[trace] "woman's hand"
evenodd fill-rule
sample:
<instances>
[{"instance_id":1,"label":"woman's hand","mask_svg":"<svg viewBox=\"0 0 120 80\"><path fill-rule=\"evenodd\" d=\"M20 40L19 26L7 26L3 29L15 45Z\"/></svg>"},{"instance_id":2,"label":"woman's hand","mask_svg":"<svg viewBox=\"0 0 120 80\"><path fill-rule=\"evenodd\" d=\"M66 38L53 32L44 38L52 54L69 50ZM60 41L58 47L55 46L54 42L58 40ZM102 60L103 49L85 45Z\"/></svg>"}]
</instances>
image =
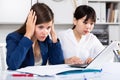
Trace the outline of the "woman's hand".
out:
<instances>
[{"instance_id":1,"label":"woman's hand","mask_svg":"<svg viewBox=\"0 0 120 80\"><path fill-rule=\"evenodd\" d=\"M93 59L91 58L87 58L85 62L85 63L89 64Z\"/></svg>"},{"instance_id":2,"label":"woman's hand","mask_svg":"<svg viewBox=\"0 0 120 80\"><path fill-rule=\"evenodd\" d=\"M78 57L75 56L67 59L65 59L65 63L68 64L83 64L83 61Z\"/></svg>"},{"instance_id":3,"label":"woman's hand","mask_svg":"<svg viewBox=\"0 0 120 80\"><path fill-rule=\"evenodd\" d=\"M34 34L36 21L37 17L36 18L35 13L32 9L29 13L26 24L26 31L25 36L29 38L30 40L32 38Z\"/></svg>"},{"instance_id":4,"label":"woman's hand","mask_svg":"<svg viewBox=\"0 0 120 80\"><path fill-rule=\"evenodd\" d=\"M56 43L57 41L57 37L54 27L54 23L53 26L52 25L50 33L53 43Z\"/></svg>"}]
</instances>

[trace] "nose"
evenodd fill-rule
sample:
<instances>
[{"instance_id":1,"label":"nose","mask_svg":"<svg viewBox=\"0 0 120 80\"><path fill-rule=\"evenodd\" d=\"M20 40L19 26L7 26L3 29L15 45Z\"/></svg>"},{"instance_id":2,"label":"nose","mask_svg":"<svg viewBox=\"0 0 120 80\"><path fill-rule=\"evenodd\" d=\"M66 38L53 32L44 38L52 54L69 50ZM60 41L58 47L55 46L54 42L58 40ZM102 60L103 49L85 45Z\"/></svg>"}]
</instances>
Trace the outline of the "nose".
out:
<instances>
[{"instance_id":1,"label":"nose","mask_svg":"<svg viewBox=\"0 0 120 80\"><path fill-rule=\"evenodd\" d=\"M49 32L48 29L45 28L43 31L43 32L46 36Z\"/></svg>"},{"instance_id":2,"label":"nose","mask_svg":"<svg viewBox=\"0 0 120 80\"><path fill-rule=\"evenodd\" d=\"M91 24L86 24L86 28L89 28L87 29L91 28Z\"/></svg>"}]
</instances>

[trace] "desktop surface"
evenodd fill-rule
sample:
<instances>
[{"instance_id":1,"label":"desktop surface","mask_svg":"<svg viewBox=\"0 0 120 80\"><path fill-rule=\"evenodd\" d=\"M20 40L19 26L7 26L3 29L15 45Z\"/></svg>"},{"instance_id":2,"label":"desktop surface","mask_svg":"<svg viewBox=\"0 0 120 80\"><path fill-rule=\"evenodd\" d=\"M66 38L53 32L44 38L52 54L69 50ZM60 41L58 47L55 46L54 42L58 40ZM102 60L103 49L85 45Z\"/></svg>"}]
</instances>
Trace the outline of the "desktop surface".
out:
<instances>
[{"instance_id":1,"label":"desktop surface","mask_svg":"<svg viewBox=\"0 0 120 80\"><path fill-rule=\"evenodd\" d=\"M107 63L102 67L103 71L101 72L97 72L83 73L74 74L66 75L59 75L61 76L57 75L53 77L45 76L47 77L33 76L13 76L13 74L18 74L18 72L14 71L0 71L0 80L120 80L119 74L120 74L119 70L120 72L120 63L118 62L114 62L116 63Z\"/></svg>"}]
</instances>

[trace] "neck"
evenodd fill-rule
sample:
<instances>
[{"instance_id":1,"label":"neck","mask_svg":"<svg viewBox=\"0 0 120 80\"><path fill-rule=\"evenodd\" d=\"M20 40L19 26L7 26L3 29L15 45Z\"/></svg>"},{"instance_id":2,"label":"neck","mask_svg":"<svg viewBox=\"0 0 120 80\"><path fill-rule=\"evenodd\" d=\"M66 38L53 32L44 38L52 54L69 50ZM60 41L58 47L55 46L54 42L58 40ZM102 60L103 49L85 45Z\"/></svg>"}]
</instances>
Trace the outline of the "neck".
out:
<instances>
[{"instance_id":1,"label":"neck","mask_svg":"<svg viewBox=\"0 0 120 80\"><path fill-rule=\"evenodd\" d=\"M35 36L34 36L30 39L34 42L37 40Z\"/></svg>"},{"instance_id":2,"label":"neck","mask_svg":"<svg viewBox=\"0 0 120 80\"><path fill-rule=\"evenodd\" d=\"M75 37L77 41L78 42L79 42L82 36L76 29L73 29L73 32Z\"/></svg>"}]
</instances>

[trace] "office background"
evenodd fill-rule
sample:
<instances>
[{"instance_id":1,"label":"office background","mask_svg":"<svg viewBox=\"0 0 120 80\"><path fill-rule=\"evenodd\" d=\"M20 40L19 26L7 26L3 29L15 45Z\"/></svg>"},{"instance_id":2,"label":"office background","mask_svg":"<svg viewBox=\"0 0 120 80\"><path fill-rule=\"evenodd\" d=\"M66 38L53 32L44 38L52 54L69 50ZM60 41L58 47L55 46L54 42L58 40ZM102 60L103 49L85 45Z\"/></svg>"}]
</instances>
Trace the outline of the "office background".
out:
<instances>
[{"instance_id":1,"label":"office background","mask_svg":"<svg viewBox=\"0 0 120 80\"><path fill-rule=\"evenodd\" d=\"M82 4L86 4L91 6L96 10L97 16L97 22L93 31L94 35L95 33L96 35L104 45L108 45L112 40L120 40L120 18L119 20L120 15L117 15L117 17L115 21L108 21L108 13L107 9L109 8L105 7L109 4L115 3L113 4L117 5L117 8L115 9L119 10L117 13L118 14L120 14L120 13L120 9L118 9L118 6L119 6L120 6L120 0L38 0L39 2L43 2L47 4L53 9L55 16L55 28L57 33L60 33L58 32L72 27L72 21L73 15L72 17L75 7ZM0 3L0 43L4 43L5 41L6 35L11 32L17 29L22 25L26 18L30 8L30 6L37 2L37 0L1 0ZM103 19L99 16L102 15ZM7 1L7 5L6 3Z\"/></svg>"}]
</instances>

